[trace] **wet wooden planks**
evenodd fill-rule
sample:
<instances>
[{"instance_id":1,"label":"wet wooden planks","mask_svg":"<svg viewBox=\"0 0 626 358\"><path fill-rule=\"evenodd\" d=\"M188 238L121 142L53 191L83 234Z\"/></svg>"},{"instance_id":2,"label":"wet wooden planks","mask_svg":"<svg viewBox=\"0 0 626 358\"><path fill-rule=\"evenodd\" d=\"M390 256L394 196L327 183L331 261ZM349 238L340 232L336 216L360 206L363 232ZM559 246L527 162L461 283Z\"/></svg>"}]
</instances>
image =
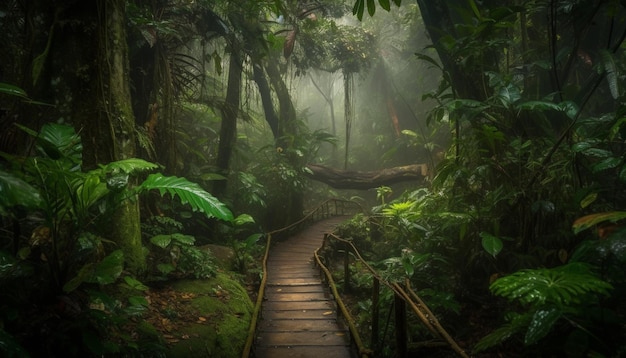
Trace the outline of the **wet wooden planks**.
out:
<instances>
[{"instance_id":1,"label":"wet wooden planks","mask_svg":"<svg viewBox=\"0 0 626 358\"><path fill-rule=\"evenodd\" d=\"M268 261L268 274L262 313L262 319L259 324L254 351L256 358L310 357L321 358L351 358L347 329L338 322L335 302L321 281L319 269L314 265L313 253L322 243L324 234L330 231L345 218L333 218L318 223L282 242L276 243L272 248Z\"/></svg>"}]
</instances>

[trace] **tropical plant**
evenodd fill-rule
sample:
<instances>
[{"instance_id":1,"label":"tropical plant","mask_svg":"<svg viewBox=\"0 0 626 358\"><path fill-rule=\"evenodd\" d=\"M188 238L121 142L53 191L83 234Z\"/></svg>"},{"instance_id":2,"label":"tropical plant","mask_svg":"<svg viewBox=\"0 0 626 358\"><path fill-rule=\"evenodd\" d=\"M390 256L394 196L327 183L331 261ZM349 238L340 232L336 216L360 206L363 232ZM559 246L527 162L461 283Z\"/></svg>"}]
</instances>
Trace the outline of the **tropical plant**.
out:
<instances>
[{"instance_id":1,"label":"tropical plant","mask_svg":"<svg viewBox=\"0 0 626 358\"><path fill-rule=\"evenodd\" d=\"M611 312L601 306L602 296L609 297L613 286L600 278L594 273L590 265L578 262L574 262L551 269L543 269L523 270L497 280L489 287L493 293L509 300L519 302L525 310L522 314L512 313L508 315L508 323L485 337L475 345L475 351L479 352L501 343L515 334L524 334L523 344L527 346L535 345L553 331L562 331L565 327L559 327L558 323L563 321L570 324L569 330L571 335L575 331L576 337L580 337L580 331L587 333L592 339L603 345L602 339L593 333L598 326L609 323L607 315ZM570 350L564 345L561 349Z\"/></svg>"},{"instance_id":2,"label":"tropical plant","mask_svg":"<svg viewBox=\"0 0 626 358\"><path fill-rule=\"evenodd\" d=\"M127 306L106 292L107 287L117 285L125 267L125 254L115 243L107 239L107 228L112 213L123 200L136 200L139 194L151 191L177 198L193 210L202 212L206 217L229 221L234 217L226 206L197 185L183 178L167 177L157 173L148 175L140 184L133 186L134 178L147 171L157 169L157 165L135 158L112 162L86 172L81 171L81 147L79 138L71 127L58 124L47 124L38 132L22 128L33 137L35 145L33 155L25 158L3 154L8 166L0 174L1 213L20 221L11 245L3 244L2 258L3 268L0 278L5 289L2 294L4 305L1 312L6 332L46 329L56 332L39 342L41 349L52 351L62 348L65 341L82 334L83 349L97 354L127 349L139 351L157 349L148 344L142 347L124 340L123 335L112 337L110 342L97 345L93 338L102 327L121 327L131 312L139 314L147 305L134 298ZM208 260L189 245L179 245L182 254L178 257L182 272L207 276L213 265L204 266L204 270L195 266L199 259L204 265ZM41 308L40 321L27 324L23 316L29 303ZM96 302L106 301L102 310L115 312L114 321L88 308ZM28 242L19 240L19 230L23 225L33 231ZM69 316L70 326L57 326L58 322L53 318L56 314ZM45 308L57 304L63 304L65 308L56 313ZM11 246L13 250L3 251Z\"/></svg>"},{"instance_id":3,"label":"tropical plant","mask_svg":"<svg viewBox=\"0 0 626 358\"><path fill-rule=\"evenodd\" d=\"M208 249L200 249L195 246L195 238L189 235L185 235L178 233L157 235L150 238L150 242L154 245L162 249L162 254L155 254L154 263L158 272L167 277L184 278L188 276L199 279L214 277L217 271L217 267L213 257Z\"/></svg>"},{"instance_id":4,"label":"tropical plant","mask_svg":"<svg viewBox=\"0 0 626 358\"><path fill-rule=\"evenodd\" d=\"M261 271L260 267L254 267L254 265L258 265L258 259L261 255L260 251L263 247L262 245L258 245L259 240L264 236L260 233L256 233L248 236L242 240L233 239L231 242L231 246L233 249L235 254L234 261L234 268L239 272L243 274L256 273L260 273Z\"/></svg>"}]
</instances>

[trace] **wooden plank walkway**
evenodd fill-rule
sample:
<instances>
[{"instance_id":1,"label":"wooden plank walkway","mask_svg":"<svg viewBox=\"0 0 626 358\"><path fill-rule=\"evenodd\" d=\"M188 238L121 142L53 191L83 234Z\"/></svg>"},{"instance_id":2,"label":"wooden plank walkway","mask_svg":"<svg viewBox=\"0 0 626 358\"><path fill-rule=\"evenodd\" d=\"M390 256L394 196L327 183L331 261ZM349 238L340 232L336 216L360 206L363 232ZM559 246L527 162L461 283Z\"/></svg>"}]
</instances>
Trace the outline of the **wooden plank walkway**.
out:
<instances>
[{"instance_id":1,"label":"wooden plank walkway","mask_svg":"<svg viewBox=\"0 0 626 358\"><path fill-rule=\"evenodd\" d=\"M317 223L284 241L277 243L272 247L268 260L268 274L264 300L255 345L254 353L257 358L309 357L322 358L351 358L348 330L338 322L336 305L326 286L322 285L319 269L314 264L313 252L323 243L324 233L331 232L335 226L347 218L339 217L325 220Z\"/></svg>"}]
</instances>

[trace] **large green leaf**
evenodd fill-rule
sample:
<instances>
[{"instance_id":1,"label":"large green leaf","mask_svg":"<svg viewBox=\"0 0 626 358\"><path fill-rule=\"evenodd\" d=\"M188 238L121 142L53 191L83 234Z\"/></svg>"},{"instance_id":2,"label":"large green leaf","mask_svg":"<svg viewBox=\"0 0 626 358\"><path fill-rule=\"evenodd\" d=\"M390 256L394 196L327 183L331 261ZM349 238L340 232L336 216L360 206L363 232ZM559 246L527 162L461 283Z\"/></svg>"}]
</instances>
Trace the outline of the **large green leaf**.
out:
<instances>
[{"instance_id":1,"label":"large green leaf","mask_svg":"<svg viewBox=\"0 0 626 358\"><path fill-rule=\"evenodd\" d=\"M521 99L521 93L520 88L510 83L505 86L501 87L498 92L498 98L503 105L508 108L509 107Z\"/></svg>"},{"instance_id":2,"label":"large green leaf","mask_svg":"<svg viewBox=\"0 0 626 358\"><path fill-rule=\"evenodd\" d=\"M10 84L0 82L0 94L5 94L20 97L25 99L29 98L26 92L21 88Z\"/></svg>"},{"instance_id":3,"label":"large green leaf","mask_svg":"<svg viewBox=\"0 0 626 358\"><path fill-rule=\"evenodd\" d=\"M611 222L613 223L621 220L626 219L626 212L622 211L614 211L610 212L607 212L588 215L579 218L574 222L572 226L575 234L604 222Z\"/></svg>"},{"instance_id":4,"label":"large green leaf","mask_svg":"<svg viewBox=\"0 0 626 358\"><path fill-rule=\"evenodd\" d=\"M612 157L613 153L611 151L603 149L597 148L590 148L582 152L586 155L599 158L607 158Z\"/></svg>"},{"instance_id":5,"label":"large green leaf","mask_svg":"<svg viewBox=\"0 0 626 358\"><path fill-rule=\"evenodd\" d=\"M30 209L39 207L42 202L41 196L37 190L29 184L21 179L16 177L9 173L0 170L0 213L4 213L15 206L22 206Z\"/></svg>"},{"instance_id":6,"label":"large green leaf","mask_svg":"<svg viewBox=\"0 0 626 358\"><path fill-rule=\"evenodd\" d=\"M103 170L108 173L110 172L114 173L118 173L120 172L130 174L147 171L155 169L159 167L158 165L138 158L130 158L109 163L103 167Z\"/></svg>"},{"instance_id":7,"label":"large green leaf","mask_svg":"<svg viewBox=\"0 0 626 358\"><path fill-rule=\"evenodd\" d=\"M72 183L72 187L76 195L76 206L81 212L76 215L86 214L90 208L94 206L101 199L109 193L106 184L101 182L99 176L87 174L84 178L77 179Z\"/></svg>"},{"instance_id":8,"label":"large green leaf","mask_svg":"<svg viewBox=\"0 0 626 358\"><path fill-rule=\"evenodd\" d=\"M43 141L60 151L64 156L79 155L82 149L80 145L81 141L79 136L71 125L52 123L47 123L40 129L38 140Z\"/></svg>"},{"instance_id":9,"label":"large green leaf","mask_svg":"<svg viewBox=\"0 0 626 358\"><path fill-rule=\"evenodd\" d=\"M602 295L608 295L613 286L592 274L588 265L581 263L570 263L563 266L551 269L522 270L497 280L491 285L490 289L494 294L532 306L539 307L547 305L563 307L581 303L585 298L585 294Z\"/></svg>"},{"instance_id":10,"label":"large green leaf","mask_svg":"<svg viewBox=\"0 0 626 358\"><path fill-rule=\"evenodd\" d=\"M101 262L97 263L90 262L84 265L73 278L64 284L63 290L68 293L73 291L79 287L83 282L96 283L104 285L115 282L122 272L124 267L124 256L122 250L116 250L103 259Z\"/></svg>"},{"instance_id":11,"label":"large green leaf","mask_svg":"<svg viewBox=\"0 0 626 358\"><path fill-rule=\"evenodd\" d=\"M96 265L92 276L87 281L101 284L109 284L115 282L122 272L124 267L124 256L122 250L116 250L103 259L103 260Z\"/></svg>"},{"instance_id":12,"label":"large green leaf","mask_svg":"<svg viewBox=\"0 0 626 358\"><path fill-rule=\"evenodd\" d=\"M353 15L356 15L359 20L362 20L364 12L365 6L365 0L356 0L353 9Z\"/></svg>"},{"instance_id":13,"label":"large green leaf","mask_svg":"<svg viewBox=\"0 0 626 358\"><path fill-rule=\"evenodd\" d=\"M559 102L559 106L564 113L571 119L575 119L577 117L579 110L579 108L577 104L571 101L564 101L560 103Z\"/></svg>"},{"instance_id":14,"label":"large green leaf","mask_svg":"<svg viewBox=\"0 0 626 358\"><path fill-rule=\"evenodd\" d=\"M147 179L140 185L139 190L158 190L162 196L167 193L173 196L178 196L183 204L189 204L195 212L198 210L204 213L210 218L214 217L226 221L233 221L233 214L223 203L200 187L198 184L191 182L184 178L172 176L166 177L159 173L149 175Z\"/></svg>"},{"instance_id":15,"label":"large green leaf","mask_svg":"<svg viewBox=\"0 0 626 358\"><path fill-rule=\"evenodd\" d=\"M29 97L27 93L22 88L9 84L0 82L0 94L4 94L19 97L25 102L30 104L52 106L51 104L33 100Z\"/></svg>"},{"instance_id":16,"label":"large green leaf","mask_svg":"<svg viewBox=\"0 0 626 358\"><path fill-rule=\"evenodd\" d=\"M481 232L480 235L482 239L482 246L484 250L495 258L502 249L503 248L503 244L501 239L495 236L485 232Z\"/></svg>"},{"instance_id":17,"label":"large green leaf","mask_svg":"<svg viewBox=\"0 0 626 358\"><path fill-rule=\"evenodd\" d=\"M248 214L241 214L233 220L233 224L237 226L241 226L250 223L255 223L255 221L253 217Z\"/></svg>"},{"instance_id":18,"label":"large green leaf","mask_svg":"<svg viewBox=\"0 0 626 358\"><path fill-rule=\"evenodd\" d=\"M432 57L424 54L416 53L415 52L415 56L419 59L423 61L427 62L431 64L435 67L441 70L442 70L442 67L440 63Z\"/></svg>"},{"instance_id":19,"label":"large green leaf","mask_svg":"<svg viewBox=\"0 0 626 358\"><path fill-rule=\"evenodd\" d=\"M159 235L157 235L150 238L150 242L153 244L162 248L166 248L171 243L172 239L171 235L163 234Z\"/></svg>"},{"instance_id":20,"label":"large green leaf","mask_svg":"<svg viewBox=\"0 0 626 358\"><path fill-rule=\"evenodd\" d=\"M530 345L534 344L547 335L552 329L552 328L561 316L561 311L555 308L551 308L547 309L540 309L535 312L528 328L524 341L525 345Z\"/></svg>"},{"instance_id":21,"label":"large green leaf","mask_svg":"<svg viewBox=\"0 0 626 358\"><path fill-rule=\"evenodd\" d=\"M48 157L54 160L58 160L64 157L70 159L74 162L79 163L82 149L80 138L76 133L73 127L65 124L50 123L44 124L39 132L33 130L25 126L16 123L15 125L23 131L36 139L37 147L40 151Z\"/></svg>"},{"instance_id":22,"label":"large green leaf","mask_svg":"<svg viewBox=\"0 0 626 358\"><path fill-rule=\"evenodd\" d=\"M389 11L390 11L390 1L388 0L378 0L379 4L384 10Z\"/></svg>"},{"instance_id":23,"label":"large green leaf","mask_svg":"<svg viewBox=\"0 0 626 358\"><path fill-rule=\"evenodd\" d=\"M373 16L375 12L376 6L374 0L367 0L367 4L368 14L371 16Z\"/></svg>"},{"instance_id":24,"label":"large green leaf","mask_svg":"<svg viewBox=\"0 0 626 358\"><path fill-rule=\"evenodd\" d=\"M195 241L194 237L190 235L186 235L178 233L175 233L171 235L173 240L181 244L182 244L190 246L194 245Z\"/></svg>"},{"instance_id":25,"label":"large green leaf","mask_svg":"<svg viewBox=\"0 0 626 358\"><path fill-rule=\"evenodd\" d=\"M593 166L592 171L595 173L605 170L615 168L622 164L622 158L616 157L608 157L597 163Z\"/></svg>"}]
</instances>

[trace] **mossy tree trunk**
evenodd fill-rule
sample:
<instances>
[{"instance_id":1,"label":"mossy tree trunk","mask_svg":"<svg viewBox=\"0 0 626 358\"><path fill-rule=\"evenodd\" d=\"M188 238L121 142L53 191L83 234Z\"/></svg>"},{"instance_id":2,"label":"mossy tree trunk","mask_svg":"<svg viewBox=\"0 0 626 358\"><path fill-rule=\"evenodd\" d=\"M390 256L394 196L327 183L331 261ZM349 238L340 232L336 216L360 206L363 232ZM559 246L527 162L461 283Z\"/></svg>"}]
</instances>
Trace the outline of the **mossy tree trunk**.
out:
<instances>
[{"instance_id":1,"label":"mossy tree trunk","mask_svg":"<svg viewBox=\"0 0 626 358\"><path fill-rule=\"evenodd\" d=\"M98 67L100 75L99 82L101 90L99 120L107 124L109 130L107 134L112 137L113 160L119 160L134 157L136 153L135 120L132 109L130 93L129 74L128 47L126 40L126 33L125 0L99 0L98 4L100 17L98 23L99 31L98 35L99 45ZM123 249L128 268L135 272L141 272L145 270L146 265L141 237L139 204L137 200L125 200L113 216L114 224L111 229L111 237Z\"/></svg>"},{"instance_id":2,"label":"mossy tree trunk","mask_svg":"<svg viewBox=\"0 0 626 358\"><path fill-rule=\"evenodd\" d=\"M125 0L74 1L50 1L36 0L23 2L23 18L14 24L22 27L14 32L3 25L0 29L5 30L12 45L3 55L2 59L13 58L14 64L0 64L0 72L10 68L12 73L8 80L23 87L31 97L54 106L17 106L15 121L37 131L44 123L61 121L72 124L81 135L83 148L83 169L88 170L109 162L135 156L135 136L134 117L131 109L128 76L128 49L126 35ZM142 248L138 205L135 201L125 201L113 218L114 223L102 228L102 233L124 250L129 269L140 273L146 266ZM24 153L19 148L30 150L31 144L18 136L13 143L13 152Z\"/></svg>"},{"instance_id":3,"label":"mossy tree trunk","mask_svg":"<svg viewBox=\"0 0 626 358\"><path fill-rule=\"evenodd\" d=\"M74 67L76 77L71 87L73 97L71 113L76 126L81 135L83 144L83 168L94 169L97 165L136 156L135 121L131 104L129 80L128 47L126 40L126 25L125 8L126 0L99 0L92 2L84 2L72 8L74 15L82 26L70 30L74 39L74 45L82 48L79 57L66 65L66 73L70 72L69 67ZM138 200L124 200L113 215L110 227L103 231L124 253L127 267L131 272L142 273L146 266L141 237ZM65 56L74 56L68 52Z\"/></svg>"}]
</instances>

